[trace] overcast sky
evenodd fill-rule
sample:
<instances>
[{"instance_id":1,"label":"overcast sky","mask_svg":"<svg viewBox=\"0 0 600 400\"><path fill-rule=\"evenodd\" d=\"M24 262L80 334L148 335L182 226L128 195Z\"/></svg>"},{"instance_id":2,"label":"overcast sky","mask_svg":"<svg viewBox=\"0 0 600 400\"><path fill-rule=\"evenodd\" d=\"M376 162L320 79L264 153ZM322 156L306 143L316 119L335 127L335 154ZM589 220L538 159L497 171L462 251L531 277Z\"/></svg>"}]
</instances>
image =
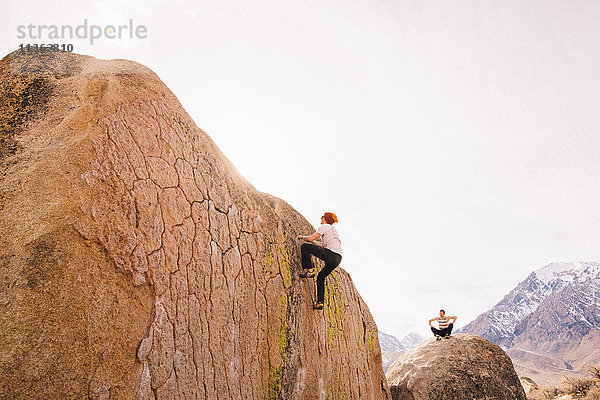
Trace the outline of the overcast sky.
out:
<instances>
[{"instance_id":1,"label":"overcast sky","mask_svg":"<svg viewBox=\"0 0 600 400\"><path fill-rule=\"evenodd\" d=\"M411 331L428 335L427 320L443 306L462 326L495 304L533 270L555 261L599 261L600 215L600 3L596 1L341 1L60 1L2 0L4 13L0 17L0 47L3 56L23 43L40 43L36 39L17 39L17 25L81 25L84 19L100 27L130 23L147 27L147 38L98 39L92 46L87 39L45 40L74 45L74 51L104 59L123 58L135 60L154 70L176 95L200 128L206 131L240 170L258 189L285 199L316 226L324 210L337 212L344 253L342 265L349 272L382 331L401 337Z\"/></svg>"}]
</instances>

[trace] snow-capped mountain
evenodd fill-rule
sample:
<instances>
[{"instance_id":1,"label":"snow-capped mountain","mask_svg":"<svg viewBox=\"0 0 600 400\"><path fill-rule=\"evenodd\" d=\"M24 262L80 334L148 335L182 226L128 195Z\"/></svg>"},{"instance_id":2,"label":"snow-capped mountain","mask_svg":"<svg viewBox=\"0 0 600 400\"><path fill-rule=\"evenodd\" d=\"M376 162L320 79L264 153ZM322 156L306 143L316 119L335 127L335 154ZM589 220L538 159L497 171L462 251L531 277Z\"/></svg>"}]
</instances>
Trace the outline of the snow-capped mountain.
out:
<instances>
[{"instance_id":1,"label":"snow-capped mountain","mask_svg":"<svg viewBox=\"0 0 600 400\"><path fill-rule=\"evenodd\" d=\"M583 282L574 281L559 292L554 293L547 297L533 313L528 316L516 327L514 340L511 347L525 348L535 346L539 350L544 350L555 353L576 342L580 341L591 332L600 330L600 278L590 279Z\"/></svg>"},{"instance_id":2,"label":"snow-capped mountain","mask_svg":"<svg viewBox=\"0 0 600 400\"><path fill-rule=\"evenodd\" d=\"M400 340L400 342L404 347L407 351L412 349L426 339L426 338L414 332L410 332L410 333L406 335L403 339Z\"/></svg>"},{"instance_id":3,"label":"snow-capped mountain","mask_svg":"<svg viewBox=\"0 0 600 400\"><path fill-rule=\"evenodd\" d=\"M378 334L380 345L382 352L402 351L406 351L406 348L404 346L395 336L384 333L380 331Z\"/></svg>"},{"instance_id":4,"label":"snow-capped mountain","mask_svg":"<svg viewBox=\"0 0 600 400\"><path fill-rule=\"evenodd\" d=\"M459 331L462 332L469 332L485 338L507 349L516 337L516 328L523 320L534 312L547 297L554 293L560 292L564 287L578 283L583 283L591 279L598 279L600 272L600 263L592 262L577 262L573 263L554 263L533 272L491 309L482 314Z\"/></svg>"},{"instance_id":5,"label":"snow-capped mountain","mask_svg":"<svg viewBox=\"0 0 600 400\"><path fill-rule=\"evenodd\" d=\"M412 332L406 335L403 339L399 340L394 336L381 332L378 333L382 354L382 361L384 373L390 365L402 354L415 347L425 339L425 338L416 333Z\"/></svg>"},{"instance_id":6,"label":"snow-capped mountain","mask_svg":"<svg viewBox=\"0 0 600 400\"><path fill-rule=\"evenodd\" d=\"M505 348L512 359L519 374L532 377L538 383L549 383L553 380L562 378L563 373L575 371L590 363L595 364L600 363L600 291L600 263L592 262L578 262L574 263L554 263L535 271L509 293L497 304L460 330L481 336Z\"/></svg>"}]
</instances>

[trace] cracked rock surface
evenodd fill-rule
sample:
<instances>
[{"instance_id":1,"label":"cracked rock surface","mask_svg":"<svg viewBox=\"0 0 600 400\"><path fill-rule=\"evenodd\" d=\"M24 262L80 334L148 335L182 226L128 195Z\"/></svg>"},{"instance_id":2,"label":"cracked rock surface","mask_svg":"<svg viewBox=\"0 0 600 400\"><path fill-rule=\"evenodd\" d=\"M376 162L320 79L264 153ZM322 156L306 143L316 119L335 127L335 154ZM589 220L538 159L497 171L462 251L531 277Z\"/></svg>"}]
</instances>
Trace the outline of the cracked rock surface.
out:
<instances>
[{"instance_id":1,"label":"cracked rock surface","mask_svg":"<svg viewBox=\"0 0 600 400\"><path fill-rule=\"evenodd\" d=\"M327 279L325 310L313 311L315 282L299 279L299 245L294 238L315 229L284 201L258 191L236 171L204 131L198 128L175 97L152 71L134 62L122 60L104 61L76 54L13 52L0 61L0 255L2 266L0 274L0 398L185 399L389 399L375 323L347 273L340 267Z\"/></svg>"}]
</instances>

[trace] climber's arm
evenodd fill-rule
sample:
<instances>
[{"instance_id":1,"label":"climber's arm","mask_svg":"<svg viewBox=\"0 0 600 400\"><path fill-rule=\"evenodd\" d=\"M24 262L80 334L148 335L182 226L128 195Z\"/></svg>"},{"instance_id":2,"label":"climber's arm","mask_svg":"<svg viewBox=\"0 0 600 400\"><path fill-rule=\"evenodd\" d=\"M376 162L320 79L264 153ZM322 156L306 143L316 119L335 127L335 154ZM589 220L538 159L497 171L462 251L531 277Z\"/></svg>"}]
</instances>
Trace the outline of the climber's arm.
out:
<instances>
[{"instance_id":1,"label":"climber's arm","mask_svg":"<svg viewBox=\"0 0 600 400\"><path fill-rule=\"evenodd\" d=\"M457 319L457 316L450 316L446 317L450 320L451 318L452 320L452 322L450 322L454 324Z\"/></svg>"},{"instance_id":2,"label":"climber's arm","mask_svg":"<svg viewBox=\"0 0 600 400\"><path fill-rule=\"evenodd\" d=\"M321 236L318 232L316 232L309 236L305 236L299 235L298 238L299 239L305 240L311 242L312 242Z\"/></svg>"},{"instance_id":3,"label":"climber's arm","mask_svg":"<svg viewBox=\"0 0 600 400\"><path fill-rule=\"evenodd\" d=\"M430 327L432 327L432 322L436 320L437 320L437 318L433 318L428 321Z\"/></svg>"}]
</instances>

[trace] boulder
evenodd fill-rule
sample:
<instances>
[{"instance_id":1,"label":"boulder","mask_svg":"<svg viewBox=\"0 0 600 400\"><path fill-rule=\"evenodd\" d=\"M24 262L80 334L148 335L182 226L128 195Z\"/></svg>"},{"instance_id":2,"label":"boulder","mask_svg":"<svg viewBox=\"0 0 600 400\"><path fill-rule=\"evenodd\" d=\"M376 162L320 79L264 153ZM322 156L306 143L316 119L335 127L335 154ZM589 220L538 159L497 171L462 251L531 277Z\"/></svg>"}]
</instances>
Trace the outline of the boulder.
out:
<instances>
[{"instance_id":1,"label":"boulder","mask_svg":"<svg viewBox=\"0 0 600 400\"><path fill-rule=\"evenodd\" d=\"M480 337L468 334L456 334L447 339L437 341L432 338L425 341L415 348L400 356L389 368L386 375L393 399L414 400L474 400L478 399L513 400L525 400L525 393L508 355L498 346Z\"/></svg>"},{"instance_id":2,"label":"boulder","mask_svg":"<svg viewBox=\"0 0 600 400\"><path fill-rule=\"evenodd\" d=\"M313 233L314 227L284 201L258 191L240 175L204 131L198 128L170 90L145 66L126 60L106 61L71 53L16 51L0 60L0 286L0 398L139 399L388 399L388 392L382 368L377 327L348 274L340 267L327 280L325 310L312 310L315 293L314 280L300 279L297 235Z\"/></svg>"},{"instance_id":3,"label":"boulder","mask_svg":"<svg viewBox=\"0 0 600 400\"><path fill-rule=\"evenodd\" d=\"M526 395L527 396L528 396L533 392L539 390L539 387L535 381L528 377L519 377L519 379Z\"/></svg>"}]
</instances>

